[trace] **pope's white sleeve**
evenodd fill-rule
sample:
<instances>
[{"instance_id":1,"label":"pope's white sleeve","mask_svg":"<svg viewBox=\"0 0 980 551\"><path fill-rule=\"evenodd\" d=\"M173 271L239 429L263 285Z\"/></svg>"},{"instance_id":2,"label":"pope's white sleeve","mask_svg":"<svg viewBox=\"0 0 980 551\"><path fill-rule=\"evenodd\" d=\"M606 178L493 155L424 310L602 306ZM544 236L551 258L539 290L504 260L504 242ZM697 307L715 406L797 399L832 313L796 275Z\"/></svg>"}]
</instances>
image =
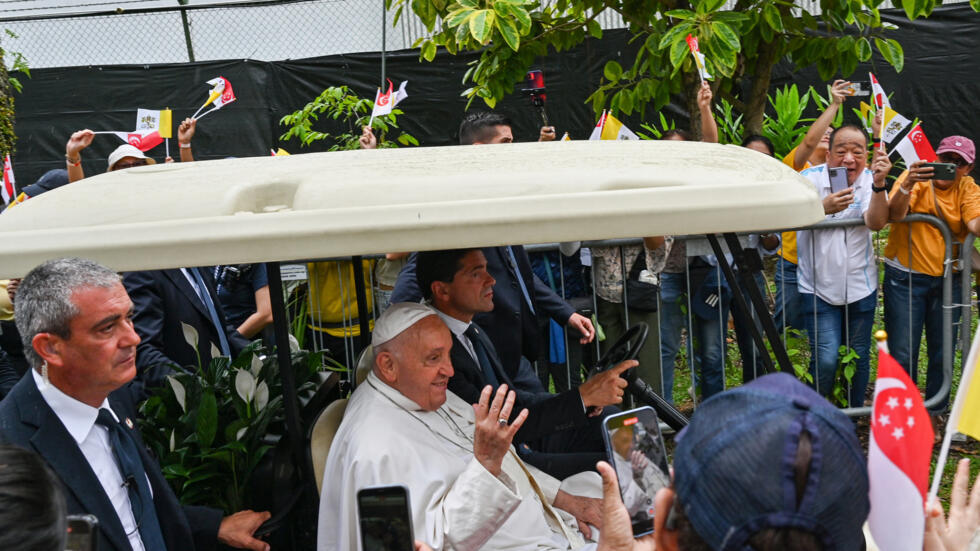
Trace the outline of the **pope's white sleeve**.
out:
<instances>
[{"instance_id":1,"label":"pope's white sleeve","mask_svg":"<svg viewBox=\"0 0 980 551\"><path fill-rule=\"evenodd\" d=\"M446 549L477 549L482 547L500 528L522 502L516 484L502 471L498 478L494 476L473 457L442 499L431 502L428 517L433 516L441 517L441 533L437 536L446 543Z\"/></svg>"}]
</instances>

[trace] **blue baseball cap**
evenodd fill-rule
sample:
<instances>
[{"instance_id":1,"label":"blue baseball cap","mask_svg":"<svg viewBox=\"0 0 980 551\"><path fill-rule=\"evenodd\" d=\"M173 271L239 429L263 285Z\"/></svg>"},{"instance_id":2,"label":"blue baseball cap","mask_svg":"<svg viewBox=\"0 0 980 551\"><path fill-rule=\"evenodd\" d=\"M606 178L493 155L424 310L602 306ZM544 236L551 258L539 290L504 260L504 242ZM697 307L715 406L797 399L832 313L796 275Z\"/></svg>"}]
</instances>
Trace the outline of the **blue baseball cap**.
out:
<instances>
[{"instance_id":1,"label":"blue baseball cap","mask_svg":"<svg viewBox=\"0 0 980 551\"><path fill-rule=\"evenodd\" d=\"M823 544L825 550L854 550L864 548L863 526L870 511L866 460L851 420L812 389L785 372L760 377L752 382L709 398L697 409L688 426L678 434L674 460L674 488L679 502L697 534L715 550L744 550L750 537L766 528L795 528L814 534ZM797 492L795 465L803 431L808 433L811 444L811 456L801 494Z\"/></svg>"}]
</instances>

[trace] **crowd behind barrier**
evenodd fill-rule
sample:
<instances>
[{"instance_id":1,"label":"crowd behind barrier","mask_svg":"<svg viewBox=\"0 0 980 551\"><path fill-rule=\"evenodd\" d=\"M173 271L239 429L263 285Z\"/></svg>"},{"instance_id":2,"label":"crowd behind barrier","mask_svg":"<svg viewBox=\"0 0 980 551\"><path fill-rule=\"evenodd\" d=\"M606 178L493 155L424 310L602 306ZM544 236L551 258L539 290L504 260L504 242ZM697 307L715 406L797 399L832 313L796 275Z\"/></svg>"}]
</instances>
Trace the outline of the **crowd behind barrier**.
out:
<instances>
[{"instance_id":1,"label":"crowd behind barrier","mask_svg":"<svg viewBox=\"0 0 980 551\"><path fill-rule=\"evenodd\" d=\"M540 320L544 340L540 356L534 359L535 368L544 385L552 384L557 392L579 385L584 374L602 354L603 344L616 340L605 333L608 322L599 315L601 298L596 294L591 250L597 247L623 249L643 244L639 238L582 242L582 248L571 255L562 254L558 243L527 246L534 268L543 273L546 260L559 275L548 281L559 295L573 299L577 310L598 321L599 338L587 345L580 345L561 327L554 328L547 320ZM928 224L938 229L943 237L945 253L944 265L950 266L943 277L942 388L940 394L926 397L927 408L938 404L950 393L957 350L965 357L971 343L972 333L969 329L973 316L973 271L969 269L974 236L970 235L964 244L955 242L946 224L935 216L917 214L908 216L907 221ZM350 369L344 376L351 382L360 350L357 309L352 280L338 284L332 323L347 330L346 338L332 339L333 348L324 339L315 337L307 343L314 350L328 349L331 356ZM798 371L803 368L810 351L798 348L806 344L807 334L800 328L790 326L775 313L786 309L775 301L788 293L780 293L774 277L780 268L777 262L767 261L762 275L765 283L763 290L770 313L779 331L783 345L796 350L793 356ZM725 387L763 375L760 362L738 349L740 338L750 338L748 332L740 332L735 315L721 325L723 333L719 336L725 341ZM688 336L694 313L688 306L690 297L683 295L684 336L680 344L685 353L676 360L673 370L683 370L689 373L694 344ZM691 401L695 408L702 398L696 390L699 373L690 373L690 388L673 387L673 395L663 397L680 403ZM621 323L628 327L640 321L650 322L652 327L659 327L663 310L641 312L626 308ZM869 415L871 391L874 381L873 377L865 391L869 402L856 405L839 404L851 416ZM364 260L367 288L378 294L379 284L370 266L384 259L383 254ZM321 312L327 297L317 293L307 293L308 312ZM809 228L820 229L862 225L861 220L823 221ZM675 236L677 242L689 241L697 244L694 253L704 252L704 236ZM721 295L728 284L716 265L715 289ZM368 299L372 322L382 312L381 301ZM349 259L332 259L318 262L331 265L338 276L344 261L349 267ZM875 309L875 328L884 327L879 295ZM882 248L881 235L886 229L875 234L876 257L880 258ZM960 335L954 339L954 310L958 310ZM953 287L959 288L966 300L954 302ZM663 379L646 381L658 389L665 388ZM661 338L647 340L646 347L656 349ZM733 375L732 370L749 370L745 377ZM317 317L311 313L309 324L317 325ZM650 371L660 374L663 366L658 365ZM878 262L879 280L885 264ZM689 268L683 276L689 280L691 276ZM644 355L659 360L660 354Z\"/></svg>"}]
</instances>

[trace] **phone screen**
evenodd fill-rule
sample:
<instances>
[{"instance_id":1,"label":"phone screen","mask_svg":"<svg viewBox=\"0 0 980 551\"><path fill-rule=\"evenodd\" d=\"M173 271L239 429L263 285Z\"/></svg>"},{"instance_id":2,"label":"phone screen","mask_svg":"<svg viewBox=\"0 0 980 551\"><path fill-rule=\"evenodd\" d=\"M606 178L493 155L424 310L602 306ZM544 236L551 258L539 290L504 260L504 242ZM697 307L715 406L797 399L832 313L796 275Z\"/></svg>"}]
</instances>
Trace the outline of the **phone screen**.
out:
<instances>
[{"instance_id":1,"label":"phone screen","mask_svg":"<svg viewBox=\"0 0 980 551\"><path fill-rule=\"evenodd\" d=\"M871 88L870 81L854 81L849 83L844 87L844 91L851 96L869 96Z\"/></svg>"},{"instance_id":2,"label":"phone screen","mask_svg":"<svg viewBox=\"0 0 980 551\"><path fill-rule=\"evenodd\" d=\"M832 168L829 168L829 176L831 187L831 193L836 193L848 188L847 175L846 168L842 167L836 167Z\"/></svg>"},{"instance_id":3,"label":"phone screen","mask_svg":"<svg viewBox=\"0 0 980 551\"><path fill-rule=\"evenodd\" d=\"M96 551L96 546L95 541L98 522L96 517L92 515L69 515L67 518L67 526L66 551Z\"/></svg>"},{"instance_id":4,"label":"phone screen","mask_svg":"<svg viewBox=\"0 0 980 551\"><path fill-rule=\"evenodd\" d=\"M634 536L639 536L653 532L654 498L658 490L671 484L665 448L659 426L659 421L652 407L646 406L607 417L604 421L604 436L610 463L616 471L622 498L630 516Z\"/></svg>"},{"instance_id":5,"label":"phone screen","mask_svg":"<svg viewBox=\"0 0 980 551\"><path fill-rule=\"evenodd\" d=\"M358 491L358 517L363 551L414 551L414 542L408 492L406 487L398 485L362 489Z\"/></svg>"}]
</instances>

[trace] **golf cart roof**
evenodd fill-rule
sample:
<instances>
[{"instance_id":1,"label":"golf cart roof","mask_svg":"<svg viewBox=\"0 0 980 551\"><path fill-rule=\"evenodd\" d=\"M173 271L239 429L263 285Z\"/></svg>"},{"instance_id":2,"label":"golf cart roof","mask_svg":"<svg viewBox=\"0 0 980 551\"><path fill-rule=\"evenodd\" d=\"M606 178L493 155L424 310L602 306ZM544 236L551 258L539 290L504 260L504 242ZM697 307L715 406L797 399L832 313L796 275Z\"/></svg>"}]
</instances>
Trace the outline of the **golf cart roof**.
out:
<instances>
[{"instance_id":1,"label":"golf cart roof","mask_svg":"<svg viewBox=\"0 0 980 551\"><path fill-rule=\"evenodd\" d=\"M778 160L741 147L678 141L576 142L468 147L441 147L370 150L152 165L98 175L46 193L0 215L0 277L19 277L46 259L72 255L93 259L120 271L206 265L319 258L401 251L525 243L778 229L816 223L824 217L818 194L806 180Z\"/></svg>"}]
</instances>

